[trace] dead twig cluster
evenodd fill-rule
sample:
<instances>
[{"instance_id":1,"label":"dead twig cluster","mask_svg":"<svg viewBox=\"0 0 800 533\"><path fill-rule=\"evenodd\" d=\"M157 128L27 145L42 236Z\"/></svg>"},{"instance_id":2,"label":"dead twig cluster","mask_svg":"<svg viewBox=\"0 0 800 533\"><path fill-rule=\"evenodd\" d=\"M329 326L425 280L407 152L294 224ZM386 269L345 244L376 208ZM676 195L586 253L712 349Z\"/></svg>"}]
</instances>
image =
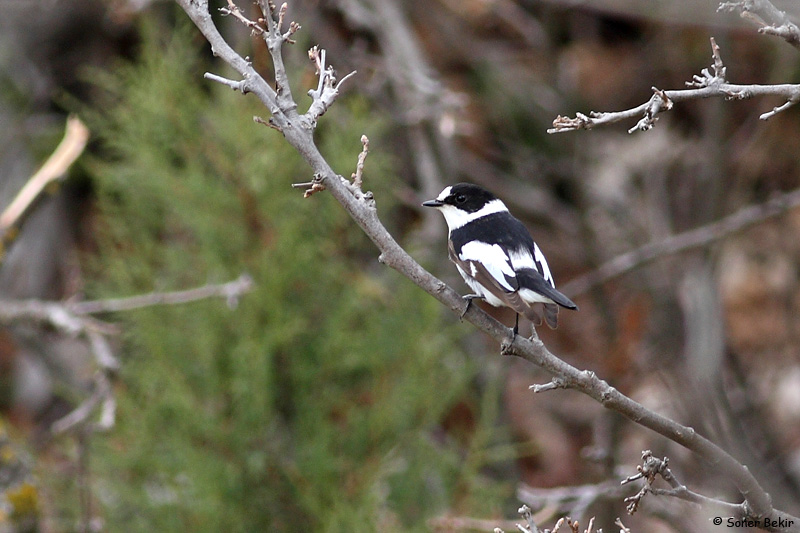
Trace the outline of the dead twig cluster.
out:
<instances>
[{"instance_id":1,"label":"dead twig cluster","mask_svg":"<svg viewBox=\"0 0 800 533\"><path fill-rule=\"evenodd\" d=\"M800 102L800 84L784 84L766 85L752 84L746 85L729 83L726 78L726 69L720 55L720 49L713 37L710 39L712 51L712 61L711 70L703 68L700 75L694 75L691 81L686 82L687 89L667 90L652 87L653 94L648 101L634 108L615 112L597 112L593 111L588 114L578 113L572 118L559 115L553 121L552 127L546 131L551 134L579 130L587 130L600 126L640 117L638 122L627 132L647 131L655 125L661 112L671 110L676 103L713 97L721 97L727 100L738 100L761 96L779 96L785 99L785 103L759 115L761 120L767 120L779 113Z\"/></svg>"},{"instance_id":2,"label":"dead twig cluster","mask_svg":"<svg viewBox=\"0 0 800 533\"><path fill-rule=\"evenodd\" d=\"M54 434L60 434L77 427L87 428L91 431L104 431L114 427L116 404L111 385L111 377L120 367L119 361L114 354L108 337L119 332L116 326L97 319L93 315L126 311L154 306L182 304L210 298L224 298L230 307L235 307L239 298L253 288L253 281L248 275L244 274L235 280L221 284L211 284L183 291L165 292L156 292L132 297L90 301L49 302L37 300L0 300L0 323L7 325L19 323L33 323L40 327L50 327L70 336L85 337L97 366L92 382L92 393L70 413L53 423L51 429ZM89 419L99 408L100 412L96 422L89 424Z\"/></svg>"}]
</instances>

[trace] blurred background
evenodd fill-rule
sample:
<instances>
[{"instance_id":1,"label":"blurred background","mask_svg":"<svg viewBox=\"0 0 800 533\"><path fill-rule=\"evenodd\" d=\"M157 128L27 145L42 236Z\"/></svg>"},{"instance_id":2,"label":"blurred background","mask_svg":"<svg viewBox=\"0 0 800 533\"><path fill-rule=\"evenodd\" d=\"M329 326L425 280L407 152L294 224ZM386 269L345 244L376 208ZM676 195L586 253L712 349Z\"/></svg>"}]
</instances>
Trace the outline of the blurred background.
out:
<instances>
[{"instance_id":1,"label":"blurred background","mask_svg":"<svg viewBox=\"0 0 800 533\"><path fill-rule=\"evenodd\" d=\"M111 378L117 423L105 433L81 428L54 437L50 427L91 395L97 366L87 341L40 324L8 320L0 330L0 532L121 531L469 531L512 530L521 501L530 505L544 528L564 514L610 531L617 516L635 532L706 531L712 513L677 500L648 496L632 518L621 501L638 490L636 482L618 489L618 481L634 473L644 448L667 457L677 478L697 492L738 503L740 495L712 466L573 391L530 392L527 386L550 378L530 364L498 356L498 347L377 260L377 251L333 199L323 193L307 199L288 185L310 180L309 170L278 133L251 120L268 112L255 99L202 79L206 70L233 77L176 5L169 1L0 0L0 207L5 207L58 144L68 112L78 114L92 132L88 148L63 182L48 189L25 216L0 263L2 299L95 300L222 283L248 272L256 285L232 310L219 299L98 316L118 327L108 338L121 365ZM757 119L781 100L708 100L676 104L649 132L626 133L636 120L587 131L547 135L555 116L627 109L649 100L653 88L678 89L711 64L710 36L717 40L731 83L793 83L800 72L799 51L731 13L717 13L714 1L554 0L292 0L287 16L304 26L285 55L300 108L310 103L304 92L317 82L305 51L318 43L340 75L357 69L336 105L322 118L315 138L332 167L346 177L354 170L362 133L371 139L364 186L374 192L382 221L418 261L462 293L467 290L446 257L446 226L438 213L423 213L418 204L456 181L472 181L493 190L529 228L547 257L558 284L582 307L578 313L562 312L559 329L538 331L549 349L572 364L592 371L641 403L699 431L747 465L783 511L800 514L800 212L790 210L693 250L664 256L600 284L573 284L619 254L698 228L799 187L800 118L795 107L764 121ZM219 19L227 39L270 79L270 56L234 19ZM513 313L486 309L510 326Z\"/></svg>"}]
</instances>

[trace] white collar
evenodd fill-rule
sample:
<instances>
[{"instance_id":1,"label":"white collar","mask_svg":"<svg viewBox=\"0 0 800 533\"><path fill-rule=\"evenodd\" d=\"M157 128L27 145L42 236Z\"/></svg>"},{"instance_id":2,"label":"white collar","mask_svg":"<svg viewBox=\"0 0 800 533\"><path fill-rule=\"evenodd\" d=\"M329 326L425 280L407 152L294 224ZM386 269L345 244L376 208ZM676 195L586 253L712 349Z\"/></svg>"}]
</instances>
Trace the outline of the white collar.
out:
<instances>
[{"instance_id":1,"label":"white collar","mask_svg":"<svg viewBox=\"0 0 800 533\"><path fill-rule=\"evenodd\" d=\"M498 199L493 199L476 212L469 213L454 206L447 204L442 205L439 209L442 213L447 223L450 232L455 230L475 220L495 213L508 212L508 209L502 201Z\"/></svg>"}]
</instances>

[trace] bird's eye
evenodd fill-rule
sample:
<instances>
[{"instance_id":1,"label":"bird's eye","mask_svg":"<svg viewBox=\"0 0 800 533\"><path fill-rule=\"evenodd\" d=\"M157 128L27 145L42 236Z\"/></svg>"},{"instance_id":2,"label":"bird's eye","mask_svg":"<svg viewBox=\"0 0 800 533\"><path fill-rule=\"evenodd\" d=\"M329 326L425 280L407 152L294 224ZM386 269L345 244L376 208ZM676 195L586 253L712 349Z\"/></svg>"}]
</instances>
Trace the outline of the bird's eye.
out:
<instances>
[{"instance_id":1,"label":"bird's eye","mask_svg":"<svg viewBox=\"0 0 800 533\"><path fill-rule=\"evenodd\" d=\"M457 203L462 204L466 201L466 196L463 194L460 194L456 195L455 199Z\"/></svg>"}]
</instances>

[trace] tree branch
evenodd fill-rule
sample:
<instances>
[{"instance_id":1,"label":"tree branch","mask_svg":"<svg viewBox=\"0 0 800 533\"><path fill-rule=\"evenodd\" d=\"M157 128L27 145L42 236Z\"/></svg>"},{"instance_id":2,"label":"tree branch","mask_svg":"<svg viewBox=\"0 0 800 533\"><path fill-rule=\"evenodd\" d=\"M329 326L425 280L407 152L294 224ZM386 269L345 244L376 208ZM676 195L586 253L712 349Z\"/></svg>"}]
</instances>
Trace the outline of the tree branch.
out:
<instances>
[{"instance_id":1,"label":"tree branch","mask_svg":"<svg viewBox=\"0 0 800 533\"><path fill-rule=\"evenodd\" d=\"M661 459L654 456L650 450L644 450L642 454L642 465L637 466L638 473L623 480L620 484L624 485L638 479L645 479L646 483L636 495L628 497L624 500L628 505L628 513L632 515L636 512L641 501L646 494L651 493L655 495L670 496L689 502L701 505L715 507L718 511L734 517L746 517L747 511L745 503L735 504L702 495L692 491L677 480L668 465L668 457ZM657 475L660 476L670 485L671 489L667 490L652 487Z\"/></svg>"},{"instance_id":2,"label":"tree branch","mask_svg":"<svg viewBox=\"0 0 800 533\"><path fill-rule=\"evenodd\" d=\"M545 488L538 488L523 484L518 487L516 495L519 500L529 505L535 509L554 508L580 520L592 504L598 501L618 500L630 492L627 488L622 486L613 479L602 483L563 487Z\"/></svg>"},{"instance_id":3,"label":"tree branch","mask_svg":"<svg viewBox=\"0 0 800 533\"><path fill-rule=\"evenodd\" d=\"M471 306L463 316L466 320L501 344L501 353L522 358L544 369L564 381L567 387L577 390L635 422L654 431L687 448L717 467L720 474L731 481L745 498L747 516L792 519L795 526L785 530L800 532L800 520L773 508L770 498L749 470L725 451L692 429L647 409L598 378L593 372L579 370L553 355L539 339L531 340L513 335L511 330L488 315L476 306ZM301 124L286 122L282 131L287 140L309 164L314 174L372 241L380 251L379 260L399 272L459 316L464 306L460 295L417 263L397 242L382 224L371 197L334 172L319 151L307 129ZM193 20L202 22L197 26L210 39L221 39L207 12L207 4L201 1L177 0ZM220 42L212 42L212 48L221 48ZM233 61L239 65L243 60L239 58Z\"/></svg>"},{"instance_id":4,"label":"tree branch","mask_svg":"<svg viewBox=\"0 0 800 533\"><path fill-rule=\"evenodd\" d=\"M740 17L750 21L759 26L759 33L773 35L783 39L796 48L800 48L800 28L790 20L785 12L779 10L768 0L738 0L740 1L720 2L717 11L740 11ZM767 23L758 13L762 14L773 22Z\"/></svg>"},{"instance_id":5,"label":"tree branch","mask_svg":"<svg viewBox=\"0 0 800 533\"><path fill-rule=\"evenodd\" d=\"M152 306L181 304L214 297L224 297L230 307L235 307L239 297L253 289L253 282L249 275L244 274L235 280L219 285L207 285L189 290L169 292L158 292L126 298L80 302L47 302L36 300L15 301L11 300L0 300L0 323L5 324L29 322L44 326L50 326L69 335L85 335L98 368L93 381L93 391L81 404L68 414L52 424L51 431L55 434L60 434L79 426L83 426L100 405L99 420L91 426L90 430L103 431L114 427L116 404L108 374L119 369L119 362L114 355L106 335L117 332L113 326L100 322L89 315L100 313L125 311Z\"/></svg>"},{"instance_id":6,"label":"tree branch","mask_svg":"<svg viewBox=\"0 0 800 533\"><path fill-rule=\"evenodd\" d=\"M747 99L757 96L779 96L787 100L784 104L760 115L760 120L767 120L776 114L800 102L800 84L754 85L740 85L728 83L725 77L726 70L720 57L719 48L711 37L713 64L713 74L707 69L703 69L700 75L695 75L692 81L685 83L690 89L674 90L662 90L652 87L653 94L648 101L634 108L616 112L590 112L588 116L578 112L574 118L559 115L553 121L553 127L546 131L551 134L584 129L585 130L641 116L640 120L627 133L650 130L657 121L659 112L670 110L675 103L721 96L727 100L738 99Z\"/></svg>"},{"instance_id":7,"label":"tree branch","mask_svg":"<svg viewBox=\"0 0 800 533\"><path fill-rule=\"evenodd\" d=\"M91 395L82 402L79 406L62 418L54 422L51 426L52 433L57 435L86 424L89 418L99 405L101 407L101 413L98 421L88 428L91 431L107 431L113 427L116 414L116 401L113 395L110 382L107 375L101 371L96 371L94 379L94 389Z\"/></svg>"},{"instance_id":8,"label":"tree branch","mask_svg":"<svg viewBox=\"0 0 800 533\"><path fill-rule=\"evenodd\" d=\"M44 164L28 181L12 201L0 215L0 240L5 246L10 230L20 219L49 183L62 178L70 167L84 150L89 137L89 130L77 116L71 116L67 119L64 137L53 153Z\"/></svg>"},{"instance_id":9,"label":"tree branch","mask_svg":"<svg viewBox=\"0 0 800 533\"><path fill-rule=\"evenodd\" d=\"M663 257L702 247L748 228L800 206L800 189L796 189L759 204L746 207L713 223L671 236L661 240L646 244L634 250L622 254L604 263L594 270L571 280L560 287L561 291L571 297L583 294L592 288Z\"/></svg>"},{"instance_id":10,"label":"tree branch","mask_svg":"<svg viewBox=\"0 0 800 533\"><path fill-rule=\"evenodd\" d=\"M199 287L181 291L157 292L124 298L79 302L67 304L67 309L76 315L89 315L101 313L125 311L146 307L161 305L176 305L216 297L225 298L227 303L231 308L235 307L240 296L252 290L253 286L253 280L248 274L242 274L238 279L222 284L209 284Z\"/></svg>"}]
</instances>

